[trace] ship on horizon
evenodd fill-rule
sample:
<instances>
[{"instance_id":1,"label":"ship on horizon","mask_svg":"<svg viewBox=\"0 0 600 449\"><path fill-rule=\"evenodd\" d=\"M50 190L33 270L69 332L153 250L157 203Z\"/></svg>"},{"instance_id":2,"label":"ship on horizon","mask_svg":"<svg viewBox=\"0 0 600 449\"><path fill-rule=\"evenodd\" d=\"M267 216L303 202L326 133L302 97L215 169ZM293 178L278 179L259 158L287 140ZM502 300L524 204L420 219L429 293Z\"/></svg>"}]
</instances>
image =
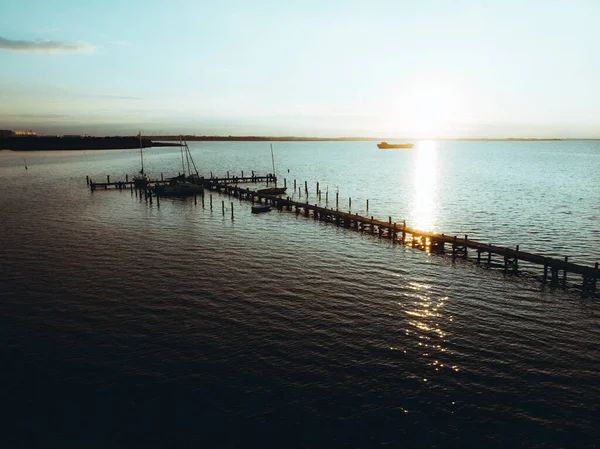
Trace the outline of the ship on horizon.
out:
<instances>
[{"instance_id":1,"label":"ship on horizon","mask_svg":"<svg viewBox=\"0 0 600 449\"><path fill-rule=\"evenodd\" d=\"M410 143L396 144L390 144L386 142L382 142L376 145L379 147L377 148L382 149L408 149L413 148L414 145Z\"/></svg>"}]
</instances>

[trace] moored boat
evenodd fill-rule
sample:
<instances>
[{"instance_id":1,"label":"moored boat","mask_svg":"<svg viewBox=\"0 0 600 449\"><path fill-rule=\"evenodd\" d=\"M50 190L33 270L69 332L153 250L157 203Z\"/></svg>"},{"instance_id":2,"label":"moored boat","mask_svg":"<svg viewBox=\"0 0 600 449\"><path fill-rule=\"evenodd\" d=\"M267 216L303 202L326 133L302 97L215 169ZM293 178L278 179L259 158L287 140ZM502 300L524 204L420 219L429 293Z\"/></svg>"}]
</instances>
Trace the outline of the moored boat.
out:
<instances>
[{"instance_id":1,"label":"moored boat","mask_svg":"<svg viewBox=\"0 0 600 449\"><path fill-rule=\"evenodd\" d=\"M390 144L386 142L382 142L376 145L379 147L377 148L382 149L409 149L414 147L414 144L409 143L399 144Z\"/></svg>"},{"instance_id":2,"label":"moored boat","mask_svg":"<svg viewBox=\"0 0 600 449\"><path fill-rule=\"evenodd\" d=\"M142 140L141 131L139 132L140 148L141 168L138 175L135 175L133 178L134 187L137 189L146 189L150 179L144 172L143 159L143 144Z\"/></svg>"},{"instance_id":3,"label":"moored boat","mask_svg":"<svg viewBox=\"0 0 600 449\"><path fill-rule=\"evenodd\" d=\"M252 213L258 213L267 212L271 210L271 206L267 204L260 204L258 205L253 205L252 208Z\"/></svg>"},{"instance_id":4,"label":"moored boat","mask_svg":"<svg viewBox=\"0 0 600 449\"><path fill-rule=\"evenodd\" d=\"M153 192L158 196L168 197L167 196L173 197L177 196L181 197L199 195L203 194L204 189L203 184L203 178L199 175L188 146L186 142L182 140L180 141L182 156L183 173L175 177L169 179L169 183L164 185L156 185ZM194 170L192 174L192 166Z\"/></svg>"},{"instance_id":5,"label":"moored boat","mask_svg":"<svg viewBox=\"0 0 600 449\"><path fill-rule=\"evenodd\" d=\"M177 180L165 185L157 185L154 189L154 193L158 196L164 197L171 196L177 196L181 197L199 195L203 195L203 187L192 183L187 181L177 181Z\"/></svg>"},{"instance_id":6,"label":"moored boat","mask_svg":"<svg viewBox=\"0 0 600 449\"><path fill-rule=\"evenodd\" d=\"M257 190L257 193L261 194L272 195L279 195L284 194L287 188L285 187L274 187L270 188L266 188Z\"/></svg>"}]
</instances>

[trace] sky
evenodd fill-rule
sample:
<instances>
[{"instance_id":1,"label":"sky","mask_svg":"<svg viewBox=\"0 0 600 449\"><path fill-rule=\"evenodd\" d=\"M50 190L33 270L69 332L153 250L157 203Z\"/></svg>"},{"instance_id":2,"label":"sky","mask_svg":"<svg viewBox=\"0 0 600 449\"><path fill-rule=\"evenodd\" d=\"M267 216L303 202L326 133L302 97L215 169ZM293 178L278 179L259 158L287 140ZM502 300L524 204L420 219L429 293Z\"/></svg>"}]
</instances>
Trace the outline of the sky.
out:
<instances>
[{"instance_id":1,"label":"sky","mask_svg":"<svg viewBox=\"0 0 600 449\"><path fill-rule=\"evenodd\" d=\"M396 1L310 0L247 1L233 0L191 1L117 0L7 0L0 3L0 129L31 129L39 133L107 135L160 134L302 136L386 136L410 138L483 138L523 137L600 138L600 7L599 0L504 0L492 1L442 0Z\"/></svg>"}]
</instances>

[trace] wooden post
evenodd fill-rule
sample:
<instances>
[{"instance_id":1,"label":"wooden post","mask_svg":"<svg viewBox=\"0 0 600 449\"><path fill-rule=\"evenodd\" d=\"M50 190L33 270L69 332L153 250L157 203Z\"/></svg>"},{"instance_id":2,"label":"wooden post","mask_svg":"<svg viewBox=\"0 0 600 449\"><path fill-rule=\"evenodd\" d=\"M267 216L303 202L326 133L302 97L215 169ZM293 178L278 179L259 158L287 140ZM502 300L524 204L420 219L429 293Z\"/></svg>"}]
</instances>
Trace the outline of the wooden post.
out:
<instances>
[{"instance_id":1,"label":"wooden post","mask_svg":"<svg viewBox=\"0 0 600 449\"><path fill-rule=\"evenodd\" d=\"M111 176L107 175L107 184L110 183L110 177Z\"/></svg>"},{"instance_id":2,"label":"wooden post","mask_svg":"<svg viewBox=\"0 0 600 449\"><path fill-rule=\"evenodd\" d=\"M326 207L328 204L328 188L326 191Z\"/></svg>"},{"instance_id":3,"label":"wooden post","mask_svg":"<svg viewBox=\"0 0 600 449\"><path fill-rule=\"evenodd\" d=\"M339 208L339 192L336 192L336 210L340 209Z\"/></svg>"},{"instance_id":4,"label":"wooden post","mask_svg":"<svg viewBox=\"0 0 600 449\"><path fill-rule=\"evenodd\" d=\"M368 214L369 208L369 201L367 198L366 203L366 211Z\"/></svg>"},{"instance_id":5,"label":"wooden post","mask_svg":"<svg viewBox=\"0 0 600 449\"><path fill-rule=\"evenodd\" d=\"M90 184L89 176L86 175L86 183L88 187Z\"/></svg>"},{"instance_id":6,"label":"wooden post","mask_svg":"<svg viewBox=\"0 0 600 449\"><path fill-rule=\"evenodd\" d=\"M242 179L244 177L244 173L242 169L241 174Z\"/></svg>"},{"instance_id":7,"label":"wooden post","mask_svg":"<svg viewBox=\"0 0 600 449\"><path fill-rule=\"evenodd\" d=\"M403 220L403 224L402 239L402 244L405 244L406 232L406 220Z\"/></svg>"},{"instance_id":8,"label":"wooden post","mask_svg":"<svg viewBox=\"0 0 600 449\"><path fill-rule=\"evenodd\" d=\"M161 181L164 181L164 177L162 171L161 174Z\"/></svg>"},{"instance_id":9,"label":"wooden post","mask_svg":"<svg viewBox=\"0 0 600 449\"><path fill-rule=\"evenodd\" d=\"M204 209L205 207L204 194L201 195L202 208Z\"/></svg>"},{"instance_id":10,"label":"wooden post","mask_svg":"<svg viewBox=\"0 0 600 449\"><path fill-rule=\"evenodd\" d=\"M294 190L295 192L297 187L296 180L297 179L294 179Z\"/></svg>"},{"instance_id":11,"label":"wooden post","mask_svg":"<svg viewBox=\"0 0 600 449\"><path fill-rule=\"evenodd\" d=\"M197 195L194 195L194 203L196 206L197 202Z\"/></svg>"},{"instance_id":12,"label":"wooden post","mask_svg":"<svg viewBox=\"0 0 600 449\"><path fill-rule=\"evenodd\" d=\"M551 267L551 285L555 285L554 286L558 284L558 268L554 267Z\"/></svg>"},{"instance_id":13,"label":"wooden post","mask_svg":"<svg viewBox=\"0 0 600 449\"><path fill-rule=\"evenodd\" d=\"M222 214L224 217L225 213L225 206L224 202L225 203L223 199L222 204Z\"/></svg>"},{"instance_id":14,"label":"wooden post","mask_svg":"<svg viewBox=\"0 0 600 449\"><path fill-rule=\"evenodd\" d=\"M286 178L284 178L284 188L287 188Z\"/></svg>"},{"instance_id":15,"label":"wooden post","mask_svg":"<svg viewBox=\"0 0 600 449\"><path fill-rule=\"evenodd\" d=\"M231 203L231 218L233 222L234 219L234 205L232 201Z\"/></svg>"},{"instance_id":16,"label":"wooden post","mask_svg":"<svg viewBox=\"0 0 600 449\"><path fill-rule=\"evenodd\" d=\"M318 199L320 203L321 201L321 192L319 189L318 194Z\"/></svg>"},{"instance_id":17,"label":"wooden post","mask_svg":"<svg viewBox=\"0 0 600 449\"><path fill-rule=\"evenodd\" d=\"M319 192L319 182L317 182L316 185L316 193L318 196Z\"/></svg>"},{"instance_id":18,"label":"wooden post","mask_svg":"<svg viewBox=\"0 0 600 449\"><path fill-rule=\"evenodd\" d=\"M306 196L308 199L308 190L307 181L305 181L305 190Z\"/></svg>"},{"instance_id":19,"label":"wooden post","mask_svg":"<svg viewBox=\"0 0 600 449\"><path fill-rule=\"evenodd\" d=\"M492 258L491 245L492 247L491 243L488 245L489 247L487 261L488 268L491 264L491 256Z\"/></svg>"},{"instance_id":20,"label":"wooden post","mask_svg":"<svg viewBox=\"0 0 600 449\"><path fill-rule=\"evenodd\" d=\"M209 199L210 209L212 212L213 208L213 201L212 194L210 194Z\"/></svg>"},{"instance_id":21,"label":"wooden post","mask_svg":"<svg viewBox=\"0 0 600 449\"><path fill-rule=\"evenodd\" d=\"M351 199L349 196L349 208L351 211Z\"/></svg>"},{"instance_id":22,"label":"wooden post","mask_svg":"<svg viewBox=\"0 0 600 449\"><path fill-rule=\"evenodd\" d=\"M229 172L228 170L227 172L227 178L229 178L230 177Z\"/></svg>"},{"instance_id":23,"label":"wooden post","mask_svg":"<svg viewBox=\"0 0 600 449\"><path fill-rule=\"evenodd\" d=\"M457 236L454 236L452 247L452 256L453 262L456 258L456 248Z\"/></svg>"},{"instance_id":24,"label":"wooden post","mask_svg":"<svg viewBox=\"0 0 600 449\"><path fill-rule=\"evenodd\" d=\"M468 236L469 235L465 234L465 239L463 251L463 258L467 259L468 257Z\"/></svg>"},{"instance_id":25,"label":"wooden post","mask_svg":"<svg viewBox=\"0 0 600 449\"><path fill-rule=\"evenodd\" d=\"M388 238L392 239L392 220L391 216L389 216L388 225Z\"/></svg>"},{"instance_id":26,"label":"wooden post","mask_svg":"<svg viewBox=\"0 0 600 449\"><path fill-rule=\"evenodd\" d=\"M563 271L563 278L562 280L563 286L566 286L567 274L567 270L566 265ZM565 256L564 261L566 263L568 263L568 256Z\"/></svg>"},{"instance_id":27,"label":"wooden post","mask_svg":"<svg viewBox=\"0 0 600 449\"><path fill-rule=\"evenodd\" d=\"M126 182L130 182L128 180L128 174L126 174Z\"/></svg>"}]
</instances>

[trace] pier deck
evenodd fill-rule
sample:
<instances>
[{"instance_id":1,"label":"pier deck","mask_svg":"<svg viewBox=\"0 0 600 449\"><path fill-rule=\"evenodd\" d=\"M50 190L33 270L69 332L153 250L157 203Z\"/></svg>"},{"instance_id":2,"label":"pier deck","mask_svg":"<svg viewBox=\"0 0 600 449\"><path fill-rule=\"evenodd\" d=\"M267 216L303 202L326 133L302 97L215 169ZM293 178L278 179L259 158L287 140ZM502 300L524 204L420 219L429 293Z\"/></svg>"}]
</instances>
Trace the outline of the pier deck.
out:
<instances>
[{"instance_id":1,"label":"pier deck","mask_svg":"<svg viewBox=\"0 0 600 449\"><path fill-rule=\"evenodd\" d=\"M600 270L597 261L593 267L568 262L568 257L561 259L519 250L519 245L515 249L470 240L467 235L460 237L423 231L407 226L405 219L400 223L392 221L391 217L386 221L339 210L337 194L335 209L255 190L237 185L247 183L259 184L263 183L276 185L278 179L272 174L259 176L252 172L252 176L243 177L243 171L241 176L213 177L202 179L205 189L222 193L248 201L268 204L277 209L289 211L342 227L388 239L394 243L408 245L428 252L440 254L451 253L452 260L463 259L492 268L502 268L506 274L518 275L524 270L522 264L527 267L527 273L537 266L544 268L540 279L545 285L548 281L552 286L575 287L586 295L597 296L597 281L600 276ZM133 192L135 185L127 176L125 181L110 182L109 175L106 183L97 183L86 177L90 190L113 188L120 189L130 188ZM140 190L139 197L152 202L152 187L170 182L161 174L161 180L151 180ZM567 274L578 274L583 282L576 284L567 281ZM305 191L308 198L308 187L305 181ZM222 202L223 215L226 209ZM296 189L296 181L294 181L294 192ZM317 182L317 191L321 196ZM204 207L204 196L201 201ZM212 195L210 202L212 210ZM234 219L232 207L231 215Z\"/></svg>"},{"instance_id":2,"label":"pier deck","mask_svg":"<svg viewBox=\"0 0 600 449\"><path fill-rule=\"evenodd\" d=\"M519 274L519 263L524 262L543 267L542 283L548 282L552 285L567 286L567 273L581 275L582 283L574 286L580 289L583 293L595 295L597 291L597 281L600 276L600 270L597 263L592 267L569 262L567 257L559 259L519 250L518 246L513 249L470 240L467 235L461 237L422 231L406 226L406 220L401 223L393 222L391 217L386 221L334 209L278 196L266 194L235 185L229 179L224 183L216 179L205 179L205 189L214 190L253 202L266 203L280 210L287 210L321 221L330 222L343 227L389 239L393 242L409 245L429 252L442 254L446 253L446 244L453 259L462 258L492 267L501 267L506 273Z\"/></svg>"},{"instance_id":3,"label":"pier deck","mask_svg":"<svg viewBox=\"0 0 600 449\"><path fill-rule=\"evenodd\" d=\"M236 183L272 183L276 181L276 177L274 175L270 174L258 176L253 175L245 178L242 171L242 176L240 177L235 176L231 177L214 177L209 178L210 181L222 184ZM110 176L107 175L107 182L94 182L87 176L86 181L91 190L106 190L110 188L120 189L129 188L133 188L135 184L134 181L130 181L127 174L125 181L110 182ZM169 178L165 179L161 173L161 180L154 180L150 179L147 183L147 186L152 187L158 185L163 185L170 182Z\"/></svg>"}]
</instances>

